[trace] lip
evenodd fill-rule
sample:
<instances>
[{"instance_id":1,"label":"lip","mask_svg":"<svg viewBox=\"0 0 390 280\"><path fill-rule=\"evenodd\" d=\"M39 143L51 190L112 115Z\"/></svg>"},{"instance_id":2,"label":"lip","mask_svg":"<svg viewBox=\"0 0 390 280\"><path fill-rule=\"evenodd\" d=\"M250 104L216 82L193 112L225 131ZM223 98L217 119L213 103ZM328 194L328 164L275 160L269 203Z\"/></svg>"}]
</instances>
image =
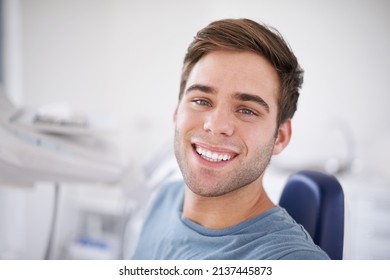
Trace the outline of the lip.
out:
<instances>
[{"instance_id":1,"label":"lip","mask_svg":"<svg viewBox=\"0 0 390 280\"><path fill-rule=\"evenodd\" d=\"M192 149L195 157L202 165L206 165L208 167L222 167L227 165L234 161L237 156L238 156L238 152L230 148L220 147L215 146L203 143L195 142L193 143L192 144ZM222 154L231 156L229 160L215 161L210 161L206 159L202 156L196 151L196 147L200 147L214 153Z\"/></svg>"},{"instance_id":2,"label":"lip","mask_svg":"<svg viewBox=\"0 0 390 280\"><path fill-rule=\"evenodd\" d=\"M200 142L196 141L192 142L192 144L194 148L197 146L207 150L215 153L226 154L230 155L233 157L237 156L239 153L240 152L236 149L232 147L226 147L216 146Z\"/></svg>"}]
</instances>

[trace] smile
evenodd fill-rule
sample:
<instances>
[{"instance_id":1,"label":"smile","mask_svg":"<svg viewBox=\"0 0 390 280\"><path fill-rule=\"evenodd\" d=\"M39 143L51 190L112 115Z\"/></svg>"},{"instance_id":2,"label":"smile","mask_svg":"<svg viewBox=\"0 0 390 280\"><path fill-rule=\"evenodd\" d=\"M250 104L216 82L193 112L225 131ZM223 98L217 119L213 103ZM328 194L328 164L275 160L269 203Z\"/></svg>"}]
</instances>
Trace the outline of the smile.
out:
<instances>
[{"instance_id":1,"label":"smile","mask_svg":"<svg viewBox=\"0 0 390 280\"><path fill-rule=\"evenodd\" d=\"M204 159L211 162L217 162L228 161L234 157L232 154L222 153L213 152L208 150L204 148L199 146L195 146L195 149L198 154Z\"/></svg>"}]
</instances>

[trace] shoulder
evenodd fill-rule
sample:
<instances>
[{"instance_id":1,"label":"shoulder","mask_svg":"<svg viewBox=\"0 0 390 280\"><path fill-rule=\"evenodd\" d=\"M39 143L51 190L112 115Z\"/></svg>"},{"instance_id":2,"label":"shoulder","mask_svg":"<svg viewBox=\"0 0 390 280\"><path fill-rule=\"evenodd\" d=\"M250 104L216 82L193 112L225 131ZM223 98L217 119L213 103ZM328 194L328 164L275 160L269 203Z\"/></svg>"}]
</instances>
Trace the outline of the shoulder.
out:
<instances>
[{"instance_id":1,"label":"shoulder","mask_svg":"<svg viewBox=\"0 0 390 280\"><path fill-rule=\"evenodd\" d=\"M283 208L276 207L256 223L258 232L263 234L258 240L262 246L258 246L256 251L260 250L262 256L266 259L286 259L297 260L320 259L329 259L326 253L315 244L305 229L293 219L291 217Z\"/></svg>"},{"instance_id":2,"label":"shoulder","mask_svg":"<svg viewBox=\"0 0 390 280\"><path fill-rule=\"evenodd\" d=\"M154 204L161 202L172 202L175 200L181 199L183 195L184 186L184 182L182 181L175 181L164 184L157 191Z\"/></svg>"},{"instance_id":3,"label":"shoulder","mask_svg":"<svg viewBox=\"0 0 390 280\"><path fill-rule=\"evenodd\" d=\"M173 227L178 224L179 219L177 213L182 204L183 188L183 182L170 182L170 183L162 185L156 192L148 208L146 215L143 219L143 221L134 253L132 257L134 259L153 259L160 258L165 251L160 248L165 246L163 239L169 237Z\"/></svg>"},{"instance_id":4,"label":"shoulder","mask_svg":"<svg viewBox=\"0 0 390 280\"><path fill-rule=\"evenodd\" d=\"M278 259L282 260L330 260L329 256L326 253L319 249L317 250L312 250L305 249L301 250L296 250L292 252L290 252Z\"/></svg>"},{"instance_id":5,"label":"shoulder","mask_svg":"<svg viewBox=\"0 0 390 280\"><path fill-rule=\"evenodd\" d=\"M183 181L173 181L164 184L156 191L151 200L149 208L149 213L147 219L152 219L154 215L157 217L163 213L161 212L170 212L179 208L178 211L182 206L183 199L184 193L184 185Z\"/></svg>"}]
</instances>

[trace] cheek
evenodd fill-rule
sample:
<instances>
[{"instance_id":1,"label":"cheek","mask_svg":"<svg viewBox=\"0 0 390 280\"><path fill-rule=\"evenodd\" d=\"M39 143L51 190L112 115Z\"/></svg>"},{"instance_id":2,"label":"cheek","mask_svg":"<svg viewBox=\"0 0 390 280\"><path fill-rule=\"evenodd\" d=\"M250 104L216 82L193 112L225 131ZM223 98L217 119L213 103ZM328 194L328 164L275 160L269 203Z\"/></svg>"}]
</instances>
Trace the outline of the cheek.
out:
<instances>
[{"instance_id":1,"label":"cheek","mask_svg":"<svg viewBox=\"0 0 390 280\"><path fill-rule=\"evenodd\" d=\"M268 129L252 128L250 128L245 129L244 134L242 133L239 135L245 135L243 139L247 146L248 150L255 151L266 146L273 146L275 142L275 132L273 128Z\"/></svg>"},{"instance_id":2,"label":"cheek","mask_svg":"<svg viewBox=\"0 0 390 280\"><path fill-rule=\"evenodd\" d=\"M177 115L176 113L175 124L177 130L181 130L185 129L186 126L188 122L188 118L187 114L185 114L182 110L178 110Z\"/></svg>"},{"instance_id":3,"label":"cheek","mask_svg":"<svg viewBox=\"0 0 390 280\"><path fill-rule=\"evenodd\" d=\"M186 131L184 130L189 130L193 128L197 127L202 124L202 119L200 115L199 114L195 114L189 110L184 108L179 107L175 115L175 125L177 130Z\"/></svg>"}]
</instances>

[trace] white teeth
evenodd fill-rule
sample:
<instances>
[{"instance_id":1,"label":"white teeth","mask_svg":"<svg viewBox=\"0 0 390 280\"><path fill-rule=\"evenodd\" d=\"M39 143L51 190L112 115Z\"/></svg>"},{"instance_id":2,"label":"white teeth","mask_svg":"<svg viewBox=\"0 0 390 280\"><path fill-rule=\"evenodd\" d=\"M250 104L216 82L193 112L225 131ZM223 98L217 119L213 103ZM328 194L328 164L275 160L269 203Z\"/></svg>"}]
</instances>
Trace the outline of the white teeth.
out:
<instances>
[{"instance_id":1,"label":"white teeth","mask_svg":"<svg viewBox=\"0 0 390 280\"><path fill-rule=\"evenodd\" d=\"M205 159L209 161L215 162L226 161L231 159L231 155L214 153L210 151L204 149L200 147L196 146L196 150L199 155L200 155Z\"/></svg>"}]
</instances>

